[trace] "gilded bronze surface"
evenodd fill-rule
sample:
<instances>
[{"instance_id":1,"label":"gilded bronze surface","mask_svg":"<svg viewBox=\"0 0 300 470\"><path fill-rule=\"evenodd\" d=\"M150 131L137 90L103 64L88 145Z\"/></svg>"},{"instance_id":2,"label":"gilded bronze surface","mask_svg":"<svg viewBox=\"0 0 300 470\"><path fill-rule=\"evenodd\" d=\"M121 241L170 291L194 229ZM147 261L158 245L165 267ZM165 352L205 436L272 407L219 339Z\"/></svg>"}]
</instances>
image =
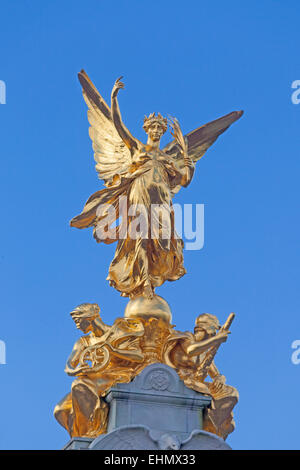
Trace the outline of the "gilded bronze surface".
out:
<instances>
[{"instance_id":1,"label":"gilded bronze surface","mask_svg":"<svg viewBox=\"0 0 300 470\"><path fill-rule=\"evenodd\" d=\"M129 382L144 366L144 355L140 346L140 340L144 332L143 322L137 320L117 318L112 326L106 325L100 318L98 304L81 304L71 314L78 328L89 335L82 336L75 344L66 365L65 371L68 375L76 377L72 385L71 393L67 394L58 404L55 408L54 415L61 425L67 429L71 437L77 436L94 437L106 431L107 419L107 404L101 399L116 382Z\"/></svg>"},{"instance_id":2,"label":"gilded bronze surface","mask_svg":"<svg viewBox=\"0 0 300 470\"><path fill-rule=\"evenodd\" d=\"M56 418L68 431L70 436L93 437L106 432L108 408L103 398L115 383L129 382L147 366L153 363L164 363L174 368L187 387L212 397L212 407L206 411L203 428L224 438L234 429L232 410L238 399L237 389L225 384L225 377L220 374L214 362L215 354L222 343L226 341L234 314L230 315L226 323L221 328L216 317L207 313L197 316L194 333L177 331L165 318L165 312L169 309L167 301L155 295L149 305L149 300L142 296L139 304L142 313L141 317L137 316L135 301L131 300L127 306L128 318L117 318L112 326L107 325L100 319L98 304L81 304L71 314L78 328L89 334L81 337L75 344L65 368L66 373L75 377L71 391L57 405L54 412ZM151 304L156 308L156 315L151 318ZM164 315L159 315L159 304ZM149 315L143 315L143 308ZM207 382L207 376L213 380Z\"/></svg>"},{"instance_id":3,"label":"gilded bronze surface","mask_svg":"<svg viewBox=\"0 0 300 470\"><path fill-rule=\"evenodd\" d=\"M204 419L204 429L225 438L234 428L232 410L238 400L238 393L235 388L226 384L224 376L220 374L214 362L214 358L220 345L227 340L234 314L230 314L222 328L216 317L207 313L197 316L194 332L182 332L175 330L169 305L164 299L155 294L155 289L167 280L174 282L186 273L183 263L183 241L176 235L172 198L181 188L189 185L193 177L196 162L200 159L211 144L235 121L241 117L243 111L233 112L207 124L183 136L178 122L174 117L169 123L174 139L164 149L160 150L160 139L168 127L168 121L159 114L152 114L144 119L144 129L148 135L147 143L143 144L129 133L121 118L117 97L118 93L125 86L118 78L111 93L111 108L109 108L84 71L80 71L79 77L87 107L97 171L106 188L98 191L89 198L81 214L71 220L71 225L78 228L94 227L94 236L98 242L110 243L117 242L116 252L109 269L108 281L123 295L130 298L123 317L117 318L111 326L104 323L99 314L100 310L97 304L81 304L71 312L75 324L84 334L75 344L66 365L65 372L75 378L70 391L56 406L54 412L56 418L72 437L95 437L107 431L108 406L104 399L111 387L117 383L128 383L147 366L153 363L163 363L175 369L187 387L212 397L212 405L206 412ZM130 213L130 208L141 207L148 231L132 238L132 230L136 225L136 217ZM165 207L164 222L160 219L160 213L155 211L156 206ZM110 216L108 207L114 207L114 217ZM165 228L169 236L165 237Z\"/></svg>"},{"instance_id":4,"label":"gilded bronze surface","mask_svg":"<svg viewBox=\"0 0 300 470\"><path fill-rule=\"evenodd\" d=\"M221 328L216 316L205 313L197 316L194 333L186 332L184 333L173 331L167 340L164 347L163 362L176 369L180 377L184 382L186 386L198 392L212 396L213 399L211 408L206 410L204 425L204 429L214 433L225 439L233 431L235 426L233 418L232 410L238 400L238 393L235 388L225 384L226 379L225 376L220 374L214 362L214 358L218 349L222 343L226 341L229 333L229 328L234 318L234 314L230 314L225 324ZM211 377L212 381L206 381L207 377Z\"/></svg>"},{"instance_id":5,"label":"gilded bronze surface","mask_svg":"<svg viewBox=\"0 0 300 470\"><path fill-rule=\"evenodd\" d=\"M242 111L233 112L207 124L183 136L178 121L174 118L168 121L174 139L161 150L159 141L168 128L167 119L153 113L144 119L144 129L148 136L146 145L131 135L121 118L117 97L119 90L125 87L119 78L113 87L111 95L111 109L105 102L85 72L81 71L78 76L83 90L83 95L88 107L88 118L91 126L89 130L93 145L96 169L106 188L95 193L89 198L81 214L71 219L71 226L79 228L94 227L94 236L97 242L112 243L117 241L115 256L109 267L108 281L124 296L132 298L142 295L151 298L154 294L154 289L165 282L177 280L186 273L183 263L183 242L175 232L172 198L182 187L187 187L192 180L196 163L217 138L223 132L235 121L241 117ZM130 235L137 225L137 213L146 221L146 232L134 237ZM110 218L108 206L114 208L114 215ZM164 207L163 224L160 210ZM138 208L134 215L130 212L132 208ZM121 219L116 229L113 225Z\"/></svg>"}]
</instances>

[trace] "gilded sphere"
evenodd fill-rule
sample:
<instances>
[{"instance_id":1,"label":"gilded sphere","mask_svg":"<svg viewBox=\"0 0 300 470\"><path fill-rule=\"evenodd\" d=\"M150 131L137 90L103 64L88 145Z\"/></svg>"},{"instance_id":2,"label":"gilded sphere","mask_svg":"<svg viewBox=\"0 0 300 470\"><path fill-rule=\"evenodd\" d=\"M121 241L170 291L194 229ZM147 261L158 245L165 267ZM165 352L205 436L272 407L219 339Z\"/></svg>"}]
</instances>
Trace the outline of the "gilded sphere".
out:
<instances>
[{"instance_id":1,"label":"gilded sphere","mask_svg":"<svg viewBox=\"0 0 300 470\"><path fill-rule=\"evenodd\" d=\"M143 296L137 297L129 301L126 307L124 315L125 318L139 318L143 319L156 318L161 320L168 324L172 322L172 316L170 308L167 302L161 297L155 294L151 300Z\"/></svg>"}]
</instances>

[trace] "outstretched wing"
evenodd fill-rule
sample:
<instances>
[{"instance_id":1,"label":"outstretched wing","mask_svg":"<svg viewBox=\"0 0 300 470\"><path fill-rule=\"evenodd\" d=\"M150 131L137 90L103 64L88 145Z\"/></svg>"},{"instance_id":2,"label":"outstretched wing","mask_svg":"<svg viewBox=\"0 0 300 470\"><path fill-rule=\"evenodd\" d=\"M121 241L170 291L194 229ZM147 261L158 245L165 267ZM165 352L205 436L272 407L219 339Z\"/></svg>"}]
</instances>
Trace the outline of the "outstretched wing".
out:
<instances>
[{"instance_id":1,"label":"outstretched wing","mask_svg":"<svg viewBox=\"0 0 300 470\"><path fill-rule=\"evenodd\" d=\"M231 447L220 437L214 434L201 430L194 430L187 439L182 442L181 451L189 450L231 450Z\"/></svg>"},{"instance_id":2,"label":"outstretched wing","mask_svg":"<svg viewBox=\"0 0 300 470\"><path fill-rule=\"evenodd\" d=\"M210 122L194 130L185 136L188 146L188 153L195 163L204 155L206 151L224 131L228 129L231 124L237 120L243 115L243 111L234 111L216 120ZM184 161L181 150L177 142L173 140L162 150L171 156L175 164L180 170L184 168ZM176 194L182 186L177 186L172 190L172 194Z\"/></svg>"},{"instance_id":3,"label":"outstretched wing","mask_svg":"<svg viewBox=\"0 0 300 470\"><path fill-rule=\"evenodd\" d=\"M96 169L100 179L104 180L105 185L108 186L112 181L114 176L126 174L131 163L131 158L130 151L119 136L112 120L110 109L83 69L78 75L79 80L82 86L83 95L88 107L88 119L91 126L89 129L89 134L93 143L94 156L96 163Z\"/></svg>"},{"instance_id":4,"label":"outstretched wing","mask_svg":"<svg viewBox=\"0 0 300 470\"><path fill-rule=\"evenodd\" d=\"M123 426L102 436L100 436L91 444L90 449L93 450L158 450L158 447L156 441L150 437L150 430L146 426L138 425L130 425L126 426Z\"/></svg>"}]
</instances>

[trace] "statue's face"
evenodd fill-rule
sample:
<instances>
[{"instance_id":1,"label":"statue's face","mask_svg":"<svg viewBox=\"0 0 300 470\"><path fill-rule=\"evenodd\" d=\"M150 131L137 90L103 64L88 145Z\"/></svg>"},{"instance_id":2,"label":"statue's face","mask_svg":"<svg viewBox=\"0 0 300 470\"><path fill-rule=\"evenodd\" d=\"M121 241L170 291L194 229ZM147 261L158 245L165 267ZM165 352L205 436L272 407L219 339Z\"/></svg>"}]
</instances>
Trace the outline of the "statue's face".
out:
<instances>
[{"instance_id":1,"label":"statue's face","mask_svg":"<svg viewBox=\"0 0 300 470\"><path fill-rule=\"evenodd\" d=\"M197 341L200 341L208 337L213 336L216 334L216 328L208 322L200 321L198 322L197 322L195 327L194 330L194 334Z\"/></svg>"},{"instance_id":2,"label":"statue's face","mask_svg":"<svg viewBox=\"0 0 300 470\"><path fill-rule=\"evenodd\" d=\"M200 341L205 339L207 337L207 333L205 329L200 325L196 325L194 329L194 334L196 341Z\"/></svg>"},{"instance_id":3,"label":"statue's face","mask_svg":"<svg viewBox=\"0 0 300 470\"><path fill-rule=\"evenodd\" d=\"M81 330L83 333L87 333L91 331L92 331L92 327L91 320L88 318L75 318L75 321L74 319L77 328Z\"/></svg>"},{"instance_id":4,"label":"statue's face","mask_svg":"<svg viewBox=\"0 0 300 470\"><path fill-rule=\"evenodd\" d=\"M159 141L164 133L164 130L161 124L157 121L153 121L149 127L148 128L147 133L151 139L151 140L155 142Z\"/></svg>"}]
</instances>

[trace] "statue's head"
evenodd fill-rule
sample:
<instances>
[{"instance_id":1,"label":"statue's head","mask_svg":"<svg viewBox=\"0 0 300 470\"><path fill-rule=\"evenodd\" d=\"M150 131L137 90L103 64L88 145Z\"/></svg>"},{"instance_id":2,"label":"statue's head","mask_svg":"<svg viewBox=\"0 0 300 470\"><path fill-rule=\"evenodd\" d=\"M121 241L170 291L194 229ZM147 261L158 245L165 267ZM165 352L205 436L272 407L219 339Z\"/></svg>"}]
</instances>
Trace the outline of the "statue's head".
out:
<instances>
[{"instance_id":1,"label":"statue's head","mask_svg":"<svg viewBox=\"0 0 300 470\"><path fill-rule=\"evenodd\" d=\"M85 333L87 333L93 330L92 322L99 316L100 309L97 303L92 304L88 303L83 303L76 307L70 314L76 325L76 327Z\"/></svg>"},{"instance_id":2,"label":"statue's head","mask_svg":"<svg viewBox=\"0 0 300 470\"><path fill-rule=\"evenodd\" d=\"M196 318L194 332L197 339L198 340L200 340L208 336L214 336L219 329L220 329L220 325L218 320L217 317L211 314L207 313L202 313L204 314L201 314Z\"/></svg>"},{"instance_id":3,"label":"statue's head","mask_svg":"<svg viewBox=\"0 0 300 470\"><path fill-rule=\"evenodd\" d=\"M161 435L158 441L159 448L163 450L179 450L181 446L181 443L177 435L173 434L166 433L166 434Z\"/></svg>"},{"instance_id":4,"label":"statue's head","mask_svg":"<svg viewBox=\"0 0 300 470\"><path fill-rule=\"evenodd\" d=\"M153 113L148 116L149 117L145 116L143 128L153 142L156 142L160 140L162 136L166 131L168 126L167 121L167 119L162 117L160 113L157 114Z\"/></svg>"}]
</instances>

